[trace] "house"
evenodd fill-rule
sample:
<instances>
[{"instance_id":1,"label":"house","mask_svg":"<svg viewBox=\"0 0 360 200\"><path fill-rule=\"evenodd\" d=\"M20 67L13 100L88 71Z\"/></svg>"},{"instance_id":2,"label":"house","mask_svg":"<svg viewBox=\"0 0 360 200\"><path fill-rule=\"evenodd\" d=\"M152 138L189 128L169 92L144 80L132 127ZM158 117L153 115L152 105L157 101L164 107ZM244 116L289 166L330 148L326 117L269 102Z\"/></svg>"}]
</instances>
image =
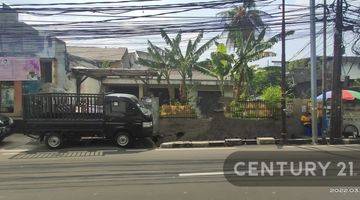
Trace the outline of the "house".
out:
<instances>
[{"instance_id":1,"label":"house","mask_svg":"<svg viewBox=\"0 0 360 200\"><path fill-rule=\"evenodd\" d=\"M64 42L54 37L51 37L48 33L39 31L29 25L19 21L18 13L4 3L0 9L0 26L2 27L0 37L0 113L17 118L21 118L22 114L22 95L35 92L63 92L66 88L66 72L69 70L66 63L66 46Z\"/></svg>"},{"instance_id":2,"label":"house","mask_svg":"<svg viewBox=\"0 0 360 200\"><path fill-rule=\"evenodd\" d=\"M94 82L98 81L97 91L106 92L125 93L132 94L140 98L147 96L152 96L159 97L160 104L165 104L169 103L169 96L167 86L165 80L158 81L153 70L147 67L139 65L136 61L140 58L148 58L148 54L142 51L128 52L126 48L120 48L72 47L68 47L70 65L73 70L74 74L79 74L88 78L81 85L80 92L93 92L94 86L90 86L88 81ZM195 85L191 95L198 98L198 102L200 109L206 112L217 103L221 95L218 84L220 83L213 77L205 75L198 71L194 70L193 72L192 85ZM170 81L174 90L175 96L179 99L179 89L181 81L181 77L177 71L171 71ZM225 96L232 97L232 88L230 81L226 81L225 92Z\"/></svg>"},{"instance_id":3,"label":"house","mask_svg":"<svg viewBox=\"0 0 360 200\"><path fill-rule=\"evenodd\" d=\"M128 50L127 48L107 48L87 47L67 46L68 57L69 56L70 67L74 67L79 66L90 68L100 68L104 67L117 68L130 68L131 66ZM103 66L107 64L109 66Z\"/></svg>"},{"instance_id":4,"label":"house","mask_svg":"<svg viewBox=\"0 0 360 200\"><path fill-rule=\"evenodd\" d=\"M287 66L287 79L295 85L293 89L296 97L301 98L310 98L311 91L310 90L311 83L310 68L310 58L305 58L290 62ZM360 56L344 56L343 59L341 79L344 82L346 79L348 83L344 83L344 87L345 88L351 88L351 84L356 80L360 79ZM325 87L326 91L331 90L332 80L332 73L333 57L327 57L327 64L325 70ZM322 57L317 57L317 90L319 95L321 92L322 72L321 70L322 64Z\"/></svg>"},{"instance_id":5,"label":"house","mask_svg":"<svg viewBox=\"0 0 360 200\"><path fill-rule=\"evenodd\" d=\"M170 100L167 85L165 80L160 80L160 83L155 76L149 77L145 82L142 78L124 77L120 78L115 76L108 76L102 80L102 84L106 92L121 92L134 94L140 98L144 96L152 96L159 97L160 105L164 104L168 104ZM193 69L191 84L193 87L190 95L198 100L199 109L206 115L212 109L217 106L221 93L219 89L219 81L215 78L204 74ZM150 56L145 52L137 51L130 53L131 69L140 70L149 70L148 67L139 65L136 61L140 58L146 59ZM176 71L172 71L170 75L170 82L174 91L175 98L179 99L179 90L181 82L181 75ZM225 81L225 97L233 97L232 85L230 81ZM190 80L186 81L190 84Z\"/></svg>"},{"instance_id":6,"label":"house","mask_svg":"<svg viewBox=\"0 0 360 200\"><path fill-rule=\"evenodd\" d=\"M80 68L89 69L102 69L106 68L117 69L131 69L130 55L127 48L108 48L86 47L68 46L67 49L69 64L70 69L82 69ZM87 77L81 85L80 92L83 93L99 93L105 91L101 84L102 78L91 77ZM70 76L69 92L76 92L76 78L73 73L71 77Z\"/></svg>"}]
</instances>

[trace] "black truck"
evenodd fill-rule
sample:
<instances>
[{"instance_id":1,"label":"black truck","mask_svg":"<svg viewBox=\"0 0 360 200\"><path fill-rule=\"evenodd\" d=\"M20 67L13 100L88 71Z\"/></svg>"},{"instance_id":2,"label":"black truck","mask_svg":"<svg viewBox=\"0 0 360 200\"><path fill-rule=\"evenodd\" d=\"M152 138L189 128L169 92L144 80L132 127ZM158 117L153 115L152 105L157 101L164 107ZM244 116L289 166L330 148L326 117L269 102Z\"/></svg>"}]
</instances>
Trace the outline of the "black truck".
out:
<instances>
[{"instance_id":1,"label":"black truck","mask_svg":"<svg viewBox=\"0 0 360 200\"><path fill-rule=\"evenodd\" d=\"M148 109L133 95L116 93L112 94L84 94L42 93L40 94L27 94L23 96L23 117L25 128L25 134L31 137L35 137L46 144L48 148L53 149L61 148L65 141L72 140L79 140L84 137L111 139L117 145L121 147L130 147L137 138L151 137L153 132L152 112Z\"/></svg>"}]
</instances>

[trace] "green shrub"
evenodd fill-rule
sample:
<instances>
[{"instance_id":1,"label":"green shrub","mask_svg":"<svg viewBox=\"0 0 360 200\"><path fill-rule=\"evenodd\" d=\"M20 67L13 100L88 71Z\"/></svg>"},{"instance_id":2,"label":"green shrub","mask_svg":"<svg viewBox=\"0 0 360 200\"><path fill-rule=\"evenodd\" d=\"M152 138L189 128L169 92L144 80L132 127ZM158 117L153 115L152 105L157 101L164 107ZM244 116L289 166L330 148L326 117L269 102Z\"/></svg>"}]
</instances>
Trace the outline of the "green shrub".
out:
<instances>
[{"instance_id":1,"label":"green shrub","mask_svg":"<svg viewBox=\"0 0 360 200\"><path fill-rule=\"evenodd\" d=\"M269 86L271 87L267 87L263 92L261 96L261 99L266 102L269 106L273 107L277 107L281 100L281 87L279 86Z\"/></svg>"}]
</instances>

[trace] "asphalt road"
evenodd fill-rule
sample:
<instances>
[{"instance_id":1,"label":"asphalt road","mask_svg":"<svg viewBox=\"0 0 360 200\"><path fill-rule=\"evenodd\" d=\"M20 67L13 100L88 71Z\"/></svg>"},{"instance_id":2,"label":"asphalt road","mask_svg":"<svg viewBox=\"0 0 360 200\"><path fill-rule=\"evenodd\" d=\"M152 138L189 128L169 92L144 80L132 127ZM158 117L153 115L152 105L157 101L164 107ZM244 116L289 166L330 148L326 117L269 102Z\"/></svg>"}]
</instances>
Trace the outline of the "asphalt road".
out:
<instances>
[{"instance_id":1,"label":"asphalt road","mask_svg":"<svg viewBox=\"0 0 360 200\"><path fill-rule=\"evenodd\" d=\"M244 152L249 151L263 152L263 156L272 151L294 151L301 150L310 155L314 152L327 152L332 150L349 151L349 157L360 150L360 145L338 146L321 146L317 147L305 146L280 148L275 146L246 146L230 148L186 149L138 149L122 150L107 144L69 147L60 151L49 151L29 141L22 144L18 141L12 142L8 140L0 146L0 199L9 200L17 199L58 200L125 199L207 199L254 199L258 200L265 199L312 199L360 199L360 193L339 192L335 193L330 191L333 187L240 187L232 185L223 177L223 164L226 157L232 153L238 151ZM262 181L260 176L257 181Z\"/></svg>"}]
</instances>

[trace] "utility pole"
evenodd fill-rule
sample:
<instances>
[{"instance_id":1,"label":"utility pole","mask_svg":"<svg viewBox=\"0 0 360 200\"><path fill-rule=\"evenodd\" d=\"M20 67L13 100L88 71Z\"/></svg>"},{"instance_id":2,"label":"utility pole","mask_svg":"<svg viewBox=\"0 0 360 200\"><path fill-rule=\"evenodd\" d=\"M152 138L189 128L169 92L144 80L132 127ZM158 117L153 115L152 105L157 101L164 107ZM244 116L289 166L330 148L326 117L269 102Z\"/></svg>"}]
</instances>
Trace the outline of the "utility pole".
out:
<instances>
[{"instance_id":1,"label":"utility pole","mask_svg":"<svg viewBox=\"0 0 360 200\"><path fill-rule=\"evenodd\" d=\"M322 134L321 132L322 138L322 143L325 144L326 144L326 99L326 90L325 86L326 78L326 73L325 73L327 66L327 2L328 1L324 0L323 19L323 52L322 79L322 124Z\"/></svg>"},{"instance_id":2,"label":"utility pole","mask_svg":"<svg viewBox=\"0 0 360 200\"><path fill-rule=\"evenodd\" d=\"M317 76L316 65L317 61L316 54L316 40L315 19L315 0L310 0L310 40L311 46L310 44L310 48L311 76L311 98L312 108L311 112L312 118L311 116L312 122L312 143L315 144L317 143Z\"/></svg>"},{"instance_id":3,"label":"utility pole","mask_svg":"<svg viewBox=\"0 0 360 200\"><path fill-rule=\"evenodd\" d=\"M281 90L282 94L281 99L281 111L282 125L281 134L283 142L284 145L286 142L287 136L286 117L286 64L285 45L285 0L282 0L282 32L281 36L282 44L281 66Z\"/></svg>"},{"instance_id":4,"label":"utility pole","mask_svg":"<svg viewBox=\"0 0 360 200\"><path fill-rule=\"evenodd\" d=\"M342 56L342 37L343 21L342 8L343 0L336 0L336 15L335 22L334 45L334 55L332 75L332 87L331 110L331 117L330 142L333 144L338 142L341 137L342 133L342 118L341 107L342 89L341 78Z\"/></svg>"}]
</instances>

